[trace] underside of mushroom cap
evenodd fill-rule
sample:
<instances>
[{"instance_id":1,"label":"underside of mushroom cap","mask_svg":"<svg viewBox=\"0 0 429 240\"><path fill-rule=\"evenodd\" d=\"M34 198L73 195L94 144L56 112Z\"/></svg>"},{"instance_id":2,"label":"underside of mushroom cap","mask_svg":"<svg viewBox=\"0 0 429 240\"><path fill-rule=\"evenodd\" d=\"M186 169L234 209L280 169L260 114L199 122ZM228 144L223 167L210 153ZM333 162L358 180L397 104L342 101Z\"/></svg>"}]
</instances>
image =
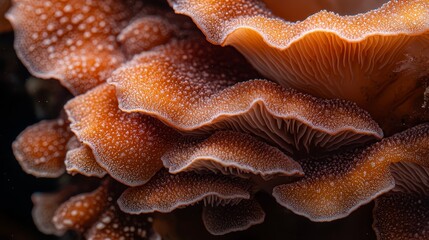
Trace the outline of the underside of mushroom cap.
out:
<instances>
[{"instance_id":1,"label":"underside of mushroom cap","mask_svg":"<svg viewBox=\"0 0 429 240\"><path fill-rule=\"evenodd\" d=\"M98 164L104 169L116 180L127 185L134 186L140 185L145 183L162 167L161 156L170 145L177 139L178 135L175 131L167 127L156 119L135 113L125 113L119 110L114 87L107 85L101 85L83 95L78 96L68 102L65 107L67 113L71 122L70 128L83 143L90 147Z\"/></svg>"},{"instance_id":2,"label":"underside of mushroom cap","mask_svg":"<svg viewBox=\"0 0 429 240\"><path fill-rule=\"evenodd\" d=\"M291 87L318 97L339 98L354 101L361 107L369 111L385 130L392 132L404 122L413 120L418 122L429 120L429 115L422 116L418 113L421 108L425 86L424 78L419 77L419 72L413 71L406 73L397 71L408 57L419 58L419 54L413 55L423 48L428 48L427 40L429 35L429 3L425 0L413 0L391 1L375 10L353 16L340 16L331 12L321 11L300 22L293 23L275 16L260 0L220 1L216 2L205 0L169 0L176 12L190 16L212 43L233 46L239 50L259 72L269 79L276 81L282 86Z\"/></svg>"},{"instance_id":3,"label":"underside of mushroom cap","mask_svg":"<svg viewBox=\"0 0 429 240\"><path fill-rule=\"evenodd\" d=\"M310 159L301 163L306 176L302 179L296 182L275 187L273 193L278 203L298 214L306 217L314 221L329 221L345 217L360 206L367 203L383 193L388 192L396 185L390 170L390 164L398 162L410 162L418 164L424 167L429 167L428 157L429 151L429 124L423 124L387 138L363 150L359 149L349 152L326 157L322 159Z\"/></svg>"},{"instance_id":4,"label":"underside of mushroom cap","mask_svg":"<svg viewBox=\"0 0 429 240\"><path fill-rule=\"evenodd\" d=\"M129 112L137 112L151 115L176 129L188 134L204 134L222 129L230 129L250 133L268 140L291 153L295 151L306 152L337 149L341 146L365 142L382 137L382 131L366 112L352 103L342 100L323 100L289 89L285 89L274 83L263 80L245 81L256 75L243 60L234 51L211 46L198 39L187 39L180 41L176 41L141 54L114 72L108 82L116 87L120 109Z\"/></svg>"},{"instance_id":5,"label":"underside of mushroom cap","mask_svg":"<svg viewBox=\"0 0 429 240\"><path fill-rule=\"evenodd\" d=\"M211 205L215 206L220 205L235 204L244 199L250 199L250 184L245 181L240 179L236 179L221 175L209 174L199 174L191 172L181 173L173 175L162 169L158 174L153 177L149 182L142 186L127 188L118 200L118 204L122 211L132 214L136 214L158 212L170 212L176 209L196 204L201 201L206 205Z\"/></svg>"},{"instance_id":6,"label":"underside of mushroom cap","mask_svg":"<svg viewBox=\"0 0 429 240\"><path fill-rule=\"evenodd\" d=\"M214 207L210 206L205 206L203 209L202 217L204 225L209 232L214 235L222 235L233 232L238 231L242 231L247 229L254 225L259 224L263 222L265 218L265 213L259 203L254 199L250 199L248 200L241 200L238 204L234 205L218 206Z\"/></svg>"}]
</instances>

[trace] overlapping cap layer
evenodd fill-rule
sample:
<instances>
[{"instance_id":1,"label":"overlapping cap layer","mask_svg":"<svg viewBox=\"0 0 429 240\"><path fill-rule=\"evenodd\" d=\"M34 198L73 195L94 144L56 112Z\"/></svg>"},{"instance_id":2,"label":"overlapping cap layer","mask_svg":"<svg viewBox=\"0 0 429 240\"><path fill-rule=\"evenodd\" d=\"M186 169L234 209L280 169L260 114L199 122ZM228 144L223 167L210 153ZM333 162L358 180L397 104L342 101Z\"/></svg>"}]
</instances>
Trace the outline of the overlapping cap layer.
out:
<instances>
[{"instance_id":1,"label":"overlapping cap layer","mask_svg":"<svg viewBox=\"0 0 429 240\"><path fill-rule=\"evenodd\" d=\"M404 122L411 125L414 121L429 120L429 114L422 115L421 108L424 100L423 95L427 74L415 68L414 63L423 60L427 69L427 54L429 47L429 2L425 0L411 0L391 1L377 9L353 16L339 16L332 12L322 11L310 16L302 22L289 23L288 12L297 13L284 2L277 1L273 4L283 5L285 19L277 17L259 0L218 1L200 0L169 0L176 12L190 16L212 43L234 46L266 77L279 83L283 86L292 87L319 97L350 99L370 112L384 128L390 130ZM301 8L311 7L312 4L305 4L298 1ZM351 4L352 9L357 4ZM268 1L270 7L272 1Z\"/></svg>"},{"instance_id":2,"label":"overlapping cap layer","mask_svg":"<svg viewBox=\"0 0 429 240\"><path fill-rule=\"evenodd\" d=\"M227 50L212 46L198 39L188 39L174 42L141 54L114 72L108 82L116 87L120 109L129 112L138 112L154 116L174 128L186 133L201 134L221 129L230 129L250 133L265 138L290 152L297 151L308 152L320 150L332 150L344 145L359 143L382 137L382 131L366 112L350 102L338 100L322 100L289 89L285 89L274 83L263 80L244 81L257 76L246 62L231 49Z\"/></svg>"},{"instance_id":3,"label":"overlapping cap layer","mask_svg":"<svg viewBox=\"0 0 429 240\"><path fill-rule=\"evenodd\" d=\"M411 162L425 167L429 166L428 158L429 152L429 124L425 123L409 129L385 139L363 150L357 149L349 152L326 157L322 159L310 159L302 163L305 174L304 178L294 183L281 185L274 188L273 194L278 203L298 214L305 216L315 221L329 221L344 217L360 206L367 203L378 196L390 190L396 185L389 168L391 164L399 162Z\"/></svg>"}]
</instances>

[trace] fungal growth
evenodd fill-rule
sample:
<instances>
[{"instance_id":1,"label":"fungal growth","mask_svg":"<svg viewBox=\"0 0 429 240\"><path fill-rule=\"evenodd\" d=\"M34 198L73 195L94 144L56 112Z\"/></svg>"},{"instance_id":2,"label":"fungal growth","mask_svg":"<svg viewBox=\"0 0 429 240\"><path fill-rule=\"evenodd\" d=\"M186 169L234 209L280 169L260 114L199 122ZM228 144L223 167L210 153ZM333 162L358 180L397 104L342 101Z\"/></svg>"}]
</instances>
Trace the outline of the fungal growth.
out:
<instances>
[{"instance_id":1,"label":"fungal growth","mask_svg":"<svg viewBox=\"0 0 429 240\"><path fill-rule=\"evenodd\" d=\"M336 155L317 160L311 159L301 164L306 175L303 180L289 184L277 186L273 191L273 195L279 203L298 214L303 215L315 221L329 221L344 217L351 213L356 208L371 201L381 194L389 191L396 185L389 168L392 163L403 162L411 162L424 167L429 167L429 162L427 157L429 153L429 124L422 124L387 138L363 150L358 149L351 152Z\"/></svg>"},{"instance_id":2,"label":"fungal growth","mask_svg":"<svg viewBox=\"0 0 429 240\"><path fill-rule=\"evenodd\" d=\"M274 83L263 80L245 81L256 76L236 53L228 49L223 55L220 48L214 47L200 41L192 40L178 41L141 54L114 72L109 81L117 90L120 107L123 111L148 114L187 134L207 133L219 129L230 129L254 134L280 146L288 152L301 151L333 150L341 146L364 142L382 137L382 131L366 112L349 102L337 100L323 100L299 93L291 89L285 89ZM225 68L234 69L226 72Z\"/></svg>"},{"instance_id":3,"label":"fungal growth","mask_svg":"<svg viewBox=\"0 0 429 240\"><path fill-rule=\"evenodd\" d=\"M29 127L21 133L13 144L13 148L16 159L18 160L24 171L38 177L47 177L54 178L59 176L64 173L65 169L64 163L64 159L67 151L66 146L69 139L71 138L72 134L69 129L68 122L61 118L59 119L43 121Z\"/></svg>"},{"instance_id":4,"label":"fungal growth","mask_svg":"<svg viewBox=\"0 0 429 240\"><path fill-rule=\"evenodd\" d=\"M429 0L321 1L240 0L234 1L168 0L175 12L190 16L194 22L173 12L166 2L145 0L102 0L42 1L15 0L7 16L14 28L18 55L34 76L57 79L75 95L65 104L63 114L56 119L42 121L24 130L12 145L17 160L24 171L37 177L62 177L60 190L55 193L37 193L33 195L33 219L41 232L59 236L72 232L86 239L188 239L192 232L179 236L172 235L164 229L175 229L164 218L173 219L181 213L199 216L199 224L192 231L201 231L215 239L248 239L250 232L266 237L266 224L272 224L270 211L273 203L286 212L303 216L313 222L312 227L324 222L345 218L362 205L375 201L373 230L378 239L427 239L429 231L429 176L429 113L428 109L429 67ZM283 238L283 229L275 228ZM209 41L204 40L199 28Z\"/></svg>"},{"instance_id":5,"label":"fungal growth","mask_svg":"<svg viewBox=\"0 0 429 240\"><path fill-rule=\"evenodd\" d=\"M15 47L20 58L34 76L42 78L52 78L60 80L62 84L74 94L81 94L105 81L114 69L120 66L133 51L147 49L166 42L174 34L166 34L172 21L149 21L144 19L154 14L159 15L163 10L149 3L136 0L126 1L105 0L88 1L84 0L62 1L49 0L45 1L16 0L12 9L8 12L7 17L14 27L16 36ZM125 40L124 37L134 33L129 32L140 28L143 33L149 34L151 38L133 39ZM145 47L139 46L139 40L145 40ZM150 28L153 33L147 32L146 28ZM138 16L145 16L140 20Z\"/></svg>"},{"instance_id":6,"label":"fungal growth","mask_svg":"<svg viewBox=\"0 0 429 240\"><path fill-rule=\"evenodd\" d=\"M112 86L102 85L87 93L79 96L70 101L65 107L71 123L70 127L75 133L79 139L90 147L94 153L95 159L112 177L121 182L128 185L133 186L144 184L161 168L162 164L160 160L161 155L171 144L178 136L173 130L163 125L157 120L147 116L143 116L135 113L128 114L123 112L118 109L118 104L115 95L115 90Z\"/></svg>"},{"instance_id":7,"label":"fungal growth","mask_svg":"<svg viewBox=\"0 0 429 240\"><path fill-rule=\"evenodd\" d=\"M330 8L328 2L298 1L289 8L288 1L267 1L267 5L259 0L220 1L216 2L205 0L169 0L176 12L190 16L207 37L210 42L224 46L231 45L238 49L256 69L266 77L284 86L294 88L318 97L347 99L352 101L368 111L388 132L395 132L393 128L403 124L429 120L427 113L422 114L421 108L425 87L424 78L419 76L421 72L415 71L407 65L407 58L420 59L419 52L428 47L429 25L429 3L425 0L413 0L391 1L375 9L361 14L349 16L340 16L332 12L322 11L304 17L300 15L301 22L291 22L296 19L288 13L302 15L302 11L295 11L293 5L309 14L313 13L312 7L320 3L319 9L338 10L342 13L340 5L345 4L350 11L358 10L356 3L367 4L371 1L354 1L353 5L346 1L328 1L338 6ZM285 11L278 17L272 12L280 4ZM371 7L378 7L383 1L372 1Z\"/></svg>"}]
</instances>

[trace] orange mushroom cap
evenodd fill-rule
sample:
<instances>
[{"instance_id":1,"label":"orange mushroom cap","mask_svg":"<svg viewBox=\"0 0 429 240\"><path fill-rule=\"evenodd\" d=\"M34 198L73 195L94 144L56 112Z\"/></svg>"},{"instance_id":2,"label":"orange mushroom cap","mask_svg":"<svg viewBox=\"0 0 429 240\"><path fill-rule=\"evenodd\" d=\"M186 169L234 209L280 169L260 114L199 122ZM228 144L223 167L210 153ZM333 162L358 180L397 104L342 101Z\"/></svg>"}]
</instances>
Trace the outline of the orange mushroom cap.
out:
<instances>
[{"instance_id":1,"label":"orange mushroom cap","mask_svg":"<svg viewBox=\"0 0 429 240\"><path fill-rule=\"evenodd\" d=\"M76 144L78 146L75 146L67 152L64 162L66 167L67 172L72 175L81 174L89 177L93 176L101 178L101 177L105 176L106 172L96 161L91 149L88 146L80 144L79 140L76 138L72 138L75 143L69 143L73 140L69 141L68 145L72 144Z\"/></svg>"},{"instance_id":2,"label":"orange mushroom cap","mask_svg":"<svg viewBox=\"0 0 429 240\"><path fill-rule=\"evenodd\" d=\"M329 221L345 217L358 207L365 204L393 188L395 183L389 167L393 163L406 161L415 163L425 167L429 167L428 157L429 151L429 124L423 124L384 139L380 142L373 145L364 150L357 149L350 152L326 157L322 159L305 161L301 163L306 175L303 179L294 183L277 186L272 192L278 203L298 214L305 216L314 221Z\"/></svg>"},{"instance_id":3,"label":"orange mushroom cap","mask_svg":"<svg viewBox=\"0 0 429 240\"><path fill-rule=\"evenodd\" d=\"M37 177L47 177L54 178L62 175L65 171L64 160L67 150L66 146L68 141L72 135L68 127L68 122L66 122L61 118L59 119L42 121L25 129L12 144L14 154L24 171Z\"/></svg>"},{"instance_id":4,"label":"orange mushroom cap","mask_svg":"<svg viewBox=\"0 0 429 240\"><path fill-rule=\"evenodd\" d=\"M66 105L65 108L71 122L70 128L83 143L91 148L97 162L104 169L115 179L127 185L134 186L140 185L146 183L162 166L160 159L165 150L177 139L178 135L175 131L167 127L155 119L135 113L125 113L119 110L114 87L107 85L102 85L94 89L69 101Z\"/></svg>"},{"instance_id":5,"label":"orange mushroom cap","mask_svg":"<svg viewBox=\"0 0 429 240\"><path fill-rule=\"evenodd\" d=\"M177 208L189 206L201 201L208 205L221 205L234 204L244 199L250 199L249 189L250 185L245 181L240 179L236 179L221 175L209 174L197 174L192 172L188 172L172 175L162 170L144 185L127 189L118 200L118 204L122 211L127 213L136 214L158 212L170 212Z\"/></svg>"}]
</instances>

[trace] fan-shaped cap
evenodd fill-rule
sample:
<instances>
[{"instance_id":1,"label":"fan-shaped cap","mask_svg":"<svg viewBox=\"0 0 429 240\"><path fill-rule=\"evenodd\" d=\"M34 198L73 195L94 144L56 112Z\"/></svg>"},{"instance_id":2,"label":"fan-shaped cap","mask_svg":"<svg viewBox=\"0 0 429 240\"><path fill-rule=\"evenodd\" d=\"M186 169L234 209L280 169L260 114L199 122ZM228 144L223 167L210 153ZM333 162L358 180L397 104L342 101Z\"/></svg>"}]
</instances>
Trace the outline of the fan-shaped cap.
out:
<instances>
[{"instance_id":1,"label":"fan-shaped cap","mask_svg":"<svg viewBox=\"0 0 429 240\"><path fill-rule=\"evenodd\" d=\"M231 174L246 177L253 175L260 175L262 178L267 179L277 176L285 176L304 175L299 164L276 148L259 141L249 135L236 132L231 132L216 132L208 138L204 140L198 140L186 139L176 144L163 155L162 159L164 166L168 168L170 173L176 173L186 171L213 171L214 173Z\"/></svg>"},{"instance_id":2,"label":"fan-shaped cap","mask_svg":"<svg viewBox=\"0 0 429 240\"><path fill-rule=\"evenodd\" d=\"M248 200L241 200L238 204L234 205L218 206L215 207L211 206L205 206L203 209L202 217L204 225L209 232L214 235L223 235L231 232L238 231L242 231L247 229L254 225L259 224L263 222L265 218L265 213L259 203L254 199L250 199Z\"/></svg>"},{"instance_id":3,"label":"fan-shaped cap","mask_svg":"<svg viewBox=\"0 0 429 240\"><path fill-rule=\"evenodd\" d=\"M383 136L381 130L368 114L352 103L340 100L322 100L289 89L285 89L274 83L262 80L242 82L256 75L243 60L232 51L211 46L197 39L186 40L173 42L137 56L115 72L108 82L116 86L120 109L129 112L138 112L151 115L171 126L184 132L203 133L221 129L232 129L250 133L268 139L290 152L296 149L301 151L332 150L344 145L363 142Z\"/></svg>"},{"instance_id":4,"label":"fan-shaped cap","mask_svg":"<svg viewBox=\"0 0 429 240\"><path fill-rule=\"evenodd\" d=\"M65 107L67 113L71 122L70 128L83 143L91 148L98 164L108 172L115 179L127 185L134 186L144 184L162 167L161 156L170 145L178 136L176 132L155 119L135 113L125 113L119 110L114 87L107 85L102 85L94 89L69 101Z\"/></svg>"},{"instance_id":5,"label":"fan-shaped cap","mask_svg":"<svg viewBox=\"0 0 429 240\"><path fill-rule=\"evenodd\" d=\"M202 201L206 204L213 205L223 205L236 203L244 199L250 199L249 184L244 180L230 178L222 175L208 174L198 174L191 172L181 173L172 175L162 169L158 174L153 177L149 182L144 185L127 189L118 200L118 204L122 211L133 214L157 212L170 212L177 208L185 207L196 203Z\"/></svg>"},{"instance_id":6,"label":"fan-shaped cap","mask_svg":"<svg viewBox=\"0 0 429 240\"><path fill-rule=\"evenodd\" d=\"M12 144L14 154L24 171L37 177L47 177L54 178L59 176L65 172L64 159L67 151L66 146L69 139L72 135L68 127L68 123L61 119L59 119L42 121L25 129Z\"/></svg>"},{"instance_id":7,"label":"fan-shaped cap","mask_svg":"<svg viewBox=\"0 0 429 240\"><path fill-rule=\"evenodd\" d=\"M428 47L429 25L429 3L425 0L411 0L391 1L372 11L352 16L340 16L332 12L322 11L310 16L301 22L293 23L276 16L259 0L218 1L202 0L168 0L176 12L190 16L206 36L209 41L216 44L233 46L239 50L259 72L283 86L291 87L318 97L339 98L353 101L368 111L387 129L393 125L399 125L410 118L422 118L427 121L429 116L418 114L423 101L424 79L410 67L411 72L397 71L407 66L403 64L411 55L411 59L421 58L419 51Z\"/></svg>"},{"instance_id":8,"label":"fan-shaped cap","mask_svg":"<svg viewBox=\"0 0 429 240\"><path fill-rule=\"evenodd\" d=\"M105 210L109 204L109 201L107 201L109 194L108 189L106 181L103 185L92 192L80 194L75 196L71 198L65 202L57 209L53 218L53 221L57 229L62 231L65 230L73 230L82 233L94 224L94 223Z\"/></svg>"},{"instance_id":9,"label":"fan-shaped cap","mask_svg":"<svg viewBox=\"0 0 429 240\"><path fill-rule=\"evenodd\" d=\"M305 216L314 221L329 221L344 217L360 206L374 199L381 194L390 190L394 187L395 183L389 168L392 163L406 161L429 167L428 157L429 151L429 124L422 124L388 138L386 138L362 151L358 149L351 152L336 155L317 160L309 159L301 164L306 175L303 179L294 183L277 186L273 191L273 195L280 204L300 215Z\"/></svg>"},{"instance_id":10,"label":"fan-shaped cap","mask_svg":"<svg viewBox=\"0 0 429 240\"><path fill-rule=\"evenodd\" d=\"M89 177L93 176L101 178L107 173L96 161L91 149L88 146L80 144L79 140L75 140L79 142L72 144L79 144L68 151L64 162L66 167L67 172L72 175L81 174ZM70 146L70 140L69 143Z\"/></svg>"}]
</instances>

